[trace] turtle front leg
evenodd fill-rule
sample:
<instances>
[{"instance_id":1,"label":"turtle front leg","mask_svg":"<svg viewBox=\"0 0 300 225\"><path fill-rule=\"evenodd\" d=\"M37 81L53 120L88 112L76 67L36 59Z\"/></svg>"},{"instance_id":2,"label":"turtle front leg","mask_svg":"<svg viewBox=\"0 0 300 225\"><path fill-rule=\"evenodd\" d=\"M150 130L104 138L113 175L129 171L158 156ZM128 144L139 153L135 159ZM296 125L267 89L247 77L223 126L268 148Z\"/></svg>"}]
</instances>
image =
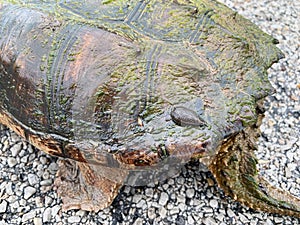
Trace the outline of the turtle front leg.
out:
<instances>
[{"instance_id":1,"label":"turtle front leg","mask_svg":"<svg viewBox=\"0 0 300 225\"><path fill-rule=\"evenodd\" d=\"M210 165L210 169L216 178L219 186L224 190L226 194L245 205L256 210L263 211L296 217L300 217L300 199L280 189L271 186L264 178L259 175L256 167L257 161L254 152L256 148L256 142L258 134L258 128L254 127L251 127L224 141L217 154Z\"/></svg>"},{"instance_id":2,"label":"turtle front leg","mask_svg":"<svg viewBox=\"0 0 300 225\"><path fill-rule=\"evenodd\" d=\"M72 209L80 209L88 211L93 211L97 212L109 206L117 195L120 188L126 175L124 172L111 168L98 168L97 166L66 159L59 159L59 169L55 183L59 197L61 196L63 203L62 210L65 211ZM101 169L107 170L109 174L103 174Z\"/></svg>"}]
</instances>

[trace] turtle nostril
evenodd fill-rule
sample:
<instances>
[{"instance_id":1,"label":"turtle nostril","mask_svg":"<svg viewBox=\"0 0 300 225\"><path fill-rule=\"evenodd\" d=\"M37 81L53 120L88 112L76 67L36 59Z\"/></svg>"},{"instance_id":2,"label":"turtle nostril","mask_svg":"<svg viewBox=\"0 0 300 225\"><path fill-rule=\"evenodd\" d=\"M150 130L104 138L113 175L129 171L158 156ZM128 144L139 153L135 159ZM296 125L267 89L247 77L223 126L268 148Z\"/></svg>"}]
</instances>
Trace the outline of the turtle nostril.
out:
<instances>
[{"instance_id":1,"label":"turtle nostril","mask_svg":"<svg viewBox=\"0 0 300 225\"><path fill-rule=\"evenodd\" d=\"M205 125L205 121L198 116L197 113L189 109L182 106L177 106L179 107L174 107L171 112L170 115L174 123L180 126L201 126Z\"/></svg>"}]
</instances>

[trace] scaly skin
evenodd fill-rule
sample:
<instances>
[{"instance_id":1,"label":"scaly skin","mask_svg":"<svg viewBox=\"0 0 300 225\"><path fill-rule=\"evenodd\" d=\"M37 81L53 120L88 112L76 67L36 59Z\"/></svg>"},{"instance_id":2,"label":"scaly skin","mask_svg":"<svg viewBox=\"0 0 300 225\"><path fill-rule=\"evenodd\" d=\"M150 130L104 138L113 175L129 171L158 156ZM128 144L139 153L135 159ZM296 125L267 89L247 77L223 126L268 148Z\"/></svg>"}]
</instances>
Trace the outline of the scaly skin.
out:
<instances>
[{"instance_id":1,"label":"scaly skin","mask_svg":"<svg viewBox=\"0 0 300 225\"><path fill-rule=\"evenodd\" d=\"M210 168L217 180L219 186L224 190L226 194L250 208L271 213L276 213L289 216L300 217L300 199L282 190L272 186L261 176L259 175L256 167L257 163L257 160L254 154L256 147L255 142L259 133L258 127L254 126L248 128L234 136L224 141L217 154L211 163Z\"/></svg>"}]
</instances>

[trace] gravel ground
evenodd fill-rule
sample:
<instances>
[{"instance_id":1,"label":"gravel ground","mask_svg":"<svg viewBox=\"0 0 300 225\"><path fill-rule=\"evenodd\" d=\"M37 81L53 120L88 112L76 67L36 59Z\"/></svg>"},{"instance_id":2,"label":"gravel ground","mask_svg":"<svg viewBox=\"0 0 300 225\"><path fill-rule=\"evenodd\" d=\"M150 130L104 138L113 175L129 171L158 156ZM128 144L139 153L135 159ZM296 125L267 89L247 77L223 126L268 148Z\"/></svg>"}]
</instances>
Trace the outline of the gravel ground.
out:
<instances>
[{"instance_id":1,"label":"gravel ground","mask_svg":"<svg viewBox=\"0 0 300 225\"><path fill-rule=\"evenodd\" d=\"M300 219L257 212L242 206L226 197L216 185L211 173L199 171L199 165L191 164L187 165L177 177L169 179L161 184L140 188L124 187L112 206L96 214L79 210L73 210L66 213L61 213L61 202L52 186L57 168L56 159L36 150L13 133L0 125L0 224L32 224L36 225L45 224L133 224L137 225L148 224L241 224L300 224ZM266 103L270 108L267 112L262 127L263 135L259 142L259 149L257 153L261 165L262 173L274 184L300 197L300 134L300 70L299 66L300 58L300 31L299 22L300 2L293 0L221 0L226 4L258 25L262 29L277 38L280 42L279 46L287 57L270 69L270 79L277 93L267 99Z\"/></svg>"}]
</instances>

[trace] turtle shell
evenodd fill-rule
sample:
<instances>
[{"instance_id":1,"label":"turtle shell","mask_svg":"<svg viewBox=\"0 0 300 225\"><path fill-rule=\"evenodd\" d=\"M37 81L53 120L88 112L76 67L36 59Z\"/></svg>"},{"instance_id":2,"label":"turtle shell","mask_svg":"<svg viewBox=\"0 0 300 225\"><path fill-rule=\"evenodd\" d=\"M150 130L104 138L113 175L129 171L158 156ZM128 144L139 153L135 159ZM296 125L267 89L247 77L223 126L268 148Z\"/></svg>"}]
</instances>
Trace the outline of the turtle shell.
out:
<instances>
[{"instance_id":1,"label":"turtle shell","mask_svg":"<svg viewBox=\"0 0 300 225\"><path fill-rule=\"evenodd\" d=\"M50 154L96 165L135 171L170 171L193 158L203 158L213 156L217 148L223 140L256 123L258 113L261 109L258 102L273 91L265 71L283 55L275 46L277 40L261 31L254 25L223 5L211 0L187 1L163 1L157 0L145 1L133 0L127 1L89 0L85 1L32 1L17 1L0 3L0 122L11 128L38 148Z\"/></svg>"}]
</instances>

